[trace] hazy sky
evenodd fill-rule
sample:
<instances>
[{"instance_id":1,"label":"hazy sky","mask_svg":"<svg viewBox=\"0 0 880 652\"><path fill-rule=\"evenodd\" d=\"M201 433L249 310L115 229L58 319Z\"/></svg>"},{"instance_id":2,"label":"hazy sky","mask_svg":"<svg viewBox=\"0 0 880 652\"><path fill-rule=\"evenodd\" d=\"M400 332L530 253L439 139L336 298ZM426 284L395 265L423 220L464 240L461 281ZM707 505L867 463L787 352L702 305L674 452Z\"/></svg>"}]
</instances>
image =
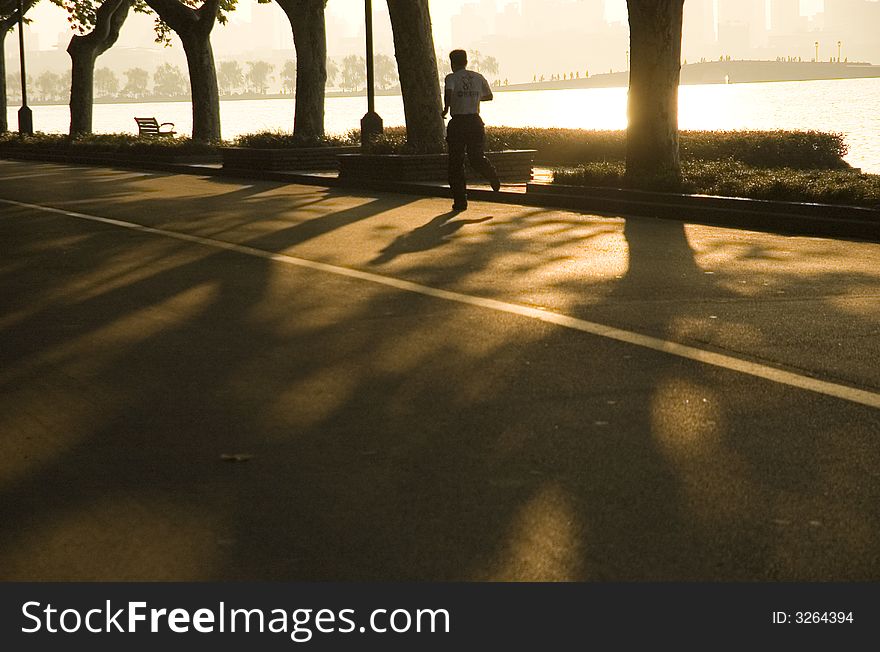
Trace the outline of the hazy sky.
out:
<instances>
[{"instance_id":1,"label":"hazy sky","mask_svg":"<svg viewBox=\"0 0 880 652\"><path fill-rule=\"evenodd\" d=\"M42 1L30 14L34 19L33 28L39 33L41 49L47 49L53 46L59 34L68 30L65 12L46 0ZM435 33L439 41L446 42L450 41L450 17L457 13L462 5L476 0L430 0L430 4ZM362 0L329 0L328 10L343 17L361 18L364 4ZM606 13L608 19L623 22L626 18L626 0L607 0ZM824 0L801 0L802 13L809 15L822 10ZM507 4L519 4L518 0L496 0L496 5L500 11ZM374 9L382 4L382 0L373 0ZM244 13L250 13L247 8Z\"/></svg>"}]
</instances>

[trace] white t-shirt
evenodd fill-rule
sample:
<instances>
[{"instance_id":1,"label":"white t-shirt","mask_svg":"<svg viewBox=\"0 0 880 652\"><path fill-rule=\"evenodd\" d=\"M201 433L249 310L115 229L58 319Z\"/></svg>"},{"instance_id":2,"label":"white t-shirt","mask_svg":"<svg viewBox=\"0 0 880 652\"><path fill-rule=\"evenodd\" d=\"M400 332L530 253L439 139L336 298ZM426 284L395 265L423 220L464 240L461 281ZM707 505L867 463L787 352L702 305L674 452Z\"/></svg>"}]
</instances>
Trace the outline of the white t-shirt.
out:
<instances>
[{"instance_id":1,"label":"white t-shirt","mask_svg":"<svg viewBox=\"0 0 880 652\"><path fill-rule=\"evenodd\" d=\"M452 116L472 114L479 114L481 98L491 93L490 86L486 80L479 72L462 69L445 76L445 89L450 92L450 111Z\"/></svg>"}]
</instances>

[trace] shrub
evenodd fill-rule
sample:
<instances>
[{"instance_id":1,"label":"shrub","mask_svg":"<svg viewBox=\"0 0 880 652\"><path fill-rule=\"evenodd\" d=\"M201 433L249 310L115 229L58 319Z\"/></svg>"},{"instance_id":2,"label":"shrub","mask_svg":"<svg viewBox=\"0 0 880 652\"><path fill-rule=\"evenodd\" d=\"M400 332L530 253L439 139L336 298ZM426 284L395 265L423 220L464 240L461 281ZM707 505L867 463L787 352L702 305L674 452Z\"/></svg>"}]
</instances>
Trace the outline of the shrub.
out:
<instances>
[{"instance_id":1,"label":"shrub","mask_svg":"<svg viewBox=\"0 0 880 652\"><path fill-rule=\"evenodd\" d=\"M0 134L0 148L44 148L54 150L93 152L98 153L116 153L121 152L148 153L169 152L180 154L203 154L216 152L216 146L193 141L188 138L143 138L130 134L92 134L73 137L61 134L49 134L38 132L31 136L23 136L13 132Z\"/></svg>"},{"instance_id":2,"label":"shrub","mask_svg":"<svg viewBox=\"0 0 880 652\"><path fill-rule=\"evenodd\" d=\"M852 170L804 170L792 168L755 168L733 160L721 161L687 161L682 163L682 179L678 190L685 193L740 197L770 200L837 204L876 207L880 204L880 175L865 174ZM652 190L669 190L668 186L655 180L642 178L635 184L625 178L625 165L621 162L605 162L583 165L573 169L554 169L554 183L573 185L626 188L631 187Z\"/></svg>"},{"instance_id":3,"label":"shrub","mask_svg":"<svg viewBox=\"0 0 880 652\"><path fill-rule=\"evenodd\" d=\"M367 143L363 148L365 153L374 154L432 154L445 151L445 142L441 142L438 147L416 148L407 143L407 135L406 128L401 126L390 127L385 128L383 134Z\"/></svg>"},{"instance_id":4,"label":"shrub","mask_svg":"<svg viewBox=\"0 0 880 652\"><path fill-rule=\"evenodd\" d=\"M373 139L362 148L364 152L370 154L399 154L410 153L407 148L406 139L406 130L403 126L384 129L383 134Z\"/></svg>"},{"instance_id":5,"label":"shrub","mask_svg":"<svg viewBox=\"0 0 880 652\"><path fill-rule=\"evenodd\" d=\"M760 167L784 167L806 169L822 168L828 169L849 167L843 160L848 150L842 134L810 131L681 131L680 136L680 148L682 160L734 160ZM550 165L577 165L583 163L626 160L626 131L601 131L576 129L488 127L487 132L487 150L520 149L537 149L537 161Z\"/></svg>"},{"instance_id":6,"label":"shrub","mask_svg":"<svg viewBox=\"0 0 880 652\"><path fill-rule=\"evenodd\" d=\"M546 164L566 164L575 165L581 163L605 161L622 161L625 157L626 145L625 132L613 131L525 127L521 128L499 127L486 127L486 149L492 151L511 149L537 149L537 160Z\"/></svg>"},{"instance_id":7,"label":"shrub","mask_svg":"<svg viewBox=\"0 0 880 652\"><path fill-rule=\"evenodd\" d=\"M359 145L359 130L353 130L341 135L329 135L319 138L308 138L293 135L292 133L279 131L267 131L239 136L233 142L234 146L249 148L274 149L349 146Z\"/></svg>"},{"instance_id":8,"label":"shrub","mask_svg":"<svg viewBox=\"0 0 880 652\"><path fill-rule=\"evenodd\" d=\"M842 169L850 167L843 159L849 151L843 134L812 131L729 131L723 132L701 131L682 131L680 144L682 160L722 160L732 159L752 166L771 168L775 167L801 169Z\"/></svg>"},{"instance_id":9,"label":"shrub","mask_svg":"<svg viewBox=\"0 0 880 652\"><path fill-rule=\"evenodd\" d=\"M682 131L681 136L681 155L683 161L702 160L733 160L757 167L808 169L844 169L849 166L842 160L848 149L841 134L817 132L765 131ZM492 151L511 149L536 149L538 162L549 165L574 165L604 162L621 162L625 159L626 135L625 131L594 131L573 129L488 127L486 149ZM215 146L192 142L189 138L142 138L129 134L96 134L71 138L65 135L39 133L31 137L20 137L15 133L0 134L0 147L41 146L56 149L72 148L98 152L151 152L172 151L183 154L214 153ZM355 129L341 135L329 135L319 139L305 139L287 132L269 131L240 136L233 142L238 147L261 148L314 147L329 146L357 146L360 142L360 131ZM404 127L390 127L364 150L369 153L384 154L415 153L406 145L406 131Z\"/></svg>"}]
</instances>

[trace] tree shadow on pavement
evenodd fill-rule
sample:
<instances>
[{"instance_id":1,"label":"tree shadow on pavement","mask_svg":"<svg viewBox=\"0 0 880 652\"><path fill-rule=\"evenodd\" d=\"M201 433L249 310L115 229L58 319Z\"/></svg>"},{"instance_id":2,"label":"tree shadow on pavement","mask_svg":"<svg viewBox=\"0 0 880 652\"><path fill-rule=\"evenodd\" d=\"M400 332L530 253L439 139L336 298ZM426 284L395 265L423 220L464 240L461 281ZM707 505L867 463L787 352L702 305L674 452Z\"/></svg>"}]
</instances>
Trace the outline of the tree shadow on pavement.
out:
<instances>
[{"instance_id":1,"label":"tree shadow on pavement","mask_svg":"<svg viewBox=\"0 0 880 652\"><path fill-rule=\"evenodd\" d=\"M867 408L847 407L850 423L836 423L843 407L832 398L803 396L780 386L511 314L489 311L230 251L215 251L64 218L11 216L0 221L13 265L0 271L0 433L0 536L3 579L449 580L693 580L862 579L877 578L878 482L877 415ZM651 311L646 328L669 338L706 336L705 330L682 331L691 321L719 329L677 294L705 292L723 301L738 299L721 273L705 274L683 226L654 220L589 221L583 216L524 210L508 220L485 222L481 239L452 238L442 214L387 246L402 277L421 276L441 287L493 287L497 269L520 269L528 292L554 287L565 313L627 326L634 304ZM285 197L244 198L205 229L225 222L236 241L274 252L351 227L412 200L378 195L329 212L313 204L278 221ZM620 277L582 276L577 265L600 250L615 257L622 240L628 261ZM433 266L408 239L418 230L435 259ZM877 284L877 275L847 275L841 286ZM831 299L821 305L832 317L846 317ZM252 221L255 208L266 212L262 231ZM812 274L814 284L834 277L834 271ZM32 286L37 306L19 295ZM779 284L797 273L778 270Z\"/></svg>"},{"instance_id":2,"label":"tree shadow on pavement","mask_svg":"<svg viewBox=\"0 0 880 652\"><path fill-rule=\"evenodd\" d=\"M381 265L408 253L427 251L443 245L449 242L452 235L465 226L483 223L493 219L491 215L477 219L449 221L460 213L456 211L451 211L437 216L427 223L407 233L400 235L380 252L369 264L374 265Z\"/></svg>"}]
</instances>

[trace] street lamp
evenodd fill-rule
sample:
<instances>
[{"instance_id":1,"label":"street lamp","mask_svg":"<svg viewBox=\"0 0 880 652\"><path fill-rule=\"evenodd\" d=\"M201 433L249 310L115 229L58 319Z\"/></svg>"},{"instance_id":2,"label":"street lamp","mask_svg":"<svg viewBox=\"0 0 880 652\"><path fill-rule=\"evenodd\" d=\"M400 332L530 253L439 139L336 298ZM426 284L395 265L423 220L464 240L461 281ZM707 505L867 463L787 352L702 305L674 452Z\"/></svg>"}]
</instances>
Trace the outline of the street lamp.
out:
<instances>
[{"instance_id":1,"label":"street lamp","mask_svg":"<svg viewBox=\"0 0 880 652\"><path fill-rule=\"evenodd\" d=\"M819 43L817 40L815 43L815 53L816 51L815 58L815 62L819 63Z\"/></svg>"},{"instance_id":2,"label":"street lamp","mask_svg":"<svg viewBox=\"0 0 880 652\"><path fill-rule=\"evenodd\" d=\"M841 61L841 51L842 43L840 40L837 42L838 50L838 55L837 62L840 63Z\"/></svg>"},{"instance_id":3,"label":"street lamp","mask_svg":"<svg viewBox=\"0 0 880 652\"><path fill-rule=\"evenodd\" d=\"M374 72L373 49L372 8L372 0L365 0L365 23L366 45L366 63L368 110L361 120L361 145L367 144L373 137L383 134L383 122L380 116L375 112Z\"/></svg>"},{"instance_id":4,"label":"street lamp","mask_svg":"<svg viewBox=\"0 0 880 652\"><path fill-rule=\"evenodd\" d=\"M19 38L20 60L20 66L22 93L22 105L18 112L19 130L19 134L33 135L33 121L32 112L27 103L26 73L24 37L23 26L24 26L23 17L24 12L23 7L23 0L19 0L18 6L19 12Z\"/></svg>"}]
</instances>

